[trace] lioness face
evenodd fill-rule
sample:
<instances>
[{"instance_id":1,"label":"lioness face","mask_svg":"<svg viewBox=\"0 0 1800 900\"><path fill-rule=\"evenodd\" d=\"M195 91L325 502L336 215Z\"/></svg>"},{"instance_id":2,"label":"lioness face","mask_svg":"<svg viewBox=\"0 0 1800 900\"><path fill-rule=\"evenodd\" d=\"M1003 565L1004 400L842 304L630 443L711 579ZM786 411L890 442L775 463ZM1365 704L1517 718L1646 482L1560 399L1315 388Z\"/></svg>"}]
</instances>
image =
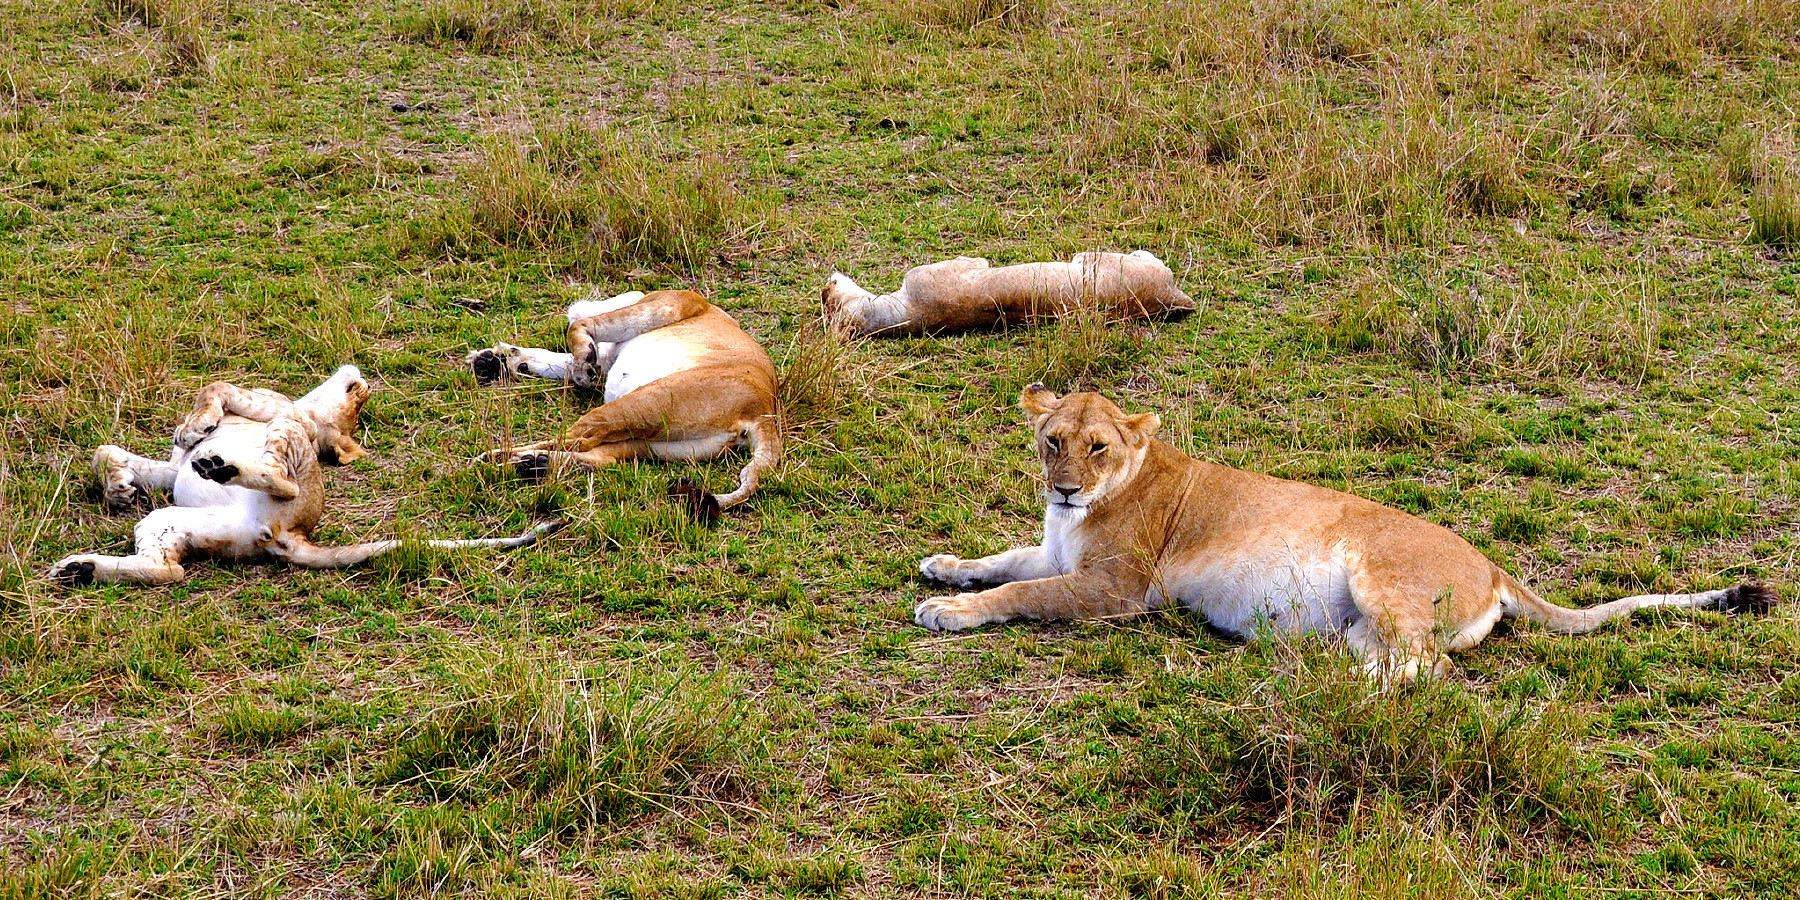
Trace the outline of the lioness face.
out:
<instances>
[{"instance_id":1,"label":"lioness face","mask_svg":"<svg viewBox=\"0 0 1800 900\"><path fill-rule=\"evenodd\" d=\"M360 413L370 395L370 386L355 366L342 366L332 377L296 402L296 408L304 412L315 423L320 460L328 464L344 465L361 458L368 452L351 437L359 425Z\"/></svg>"},{"instance_id":2,"label":"lioness face","mask_svg":"<svg viewBox=\"0 0 1800 900\"><path fill-rule=\"evenodd\" d=\"M1023 391L1020 402L1031 420L1036 435L1038 452L1044 467L1046 500L1052 509L1087 508L1134 477L1161 422L1155 414L1127 415L1102 396L1092 393L1074 393L1063 398L1035 383Z\"/></svg>"}]
</instances>

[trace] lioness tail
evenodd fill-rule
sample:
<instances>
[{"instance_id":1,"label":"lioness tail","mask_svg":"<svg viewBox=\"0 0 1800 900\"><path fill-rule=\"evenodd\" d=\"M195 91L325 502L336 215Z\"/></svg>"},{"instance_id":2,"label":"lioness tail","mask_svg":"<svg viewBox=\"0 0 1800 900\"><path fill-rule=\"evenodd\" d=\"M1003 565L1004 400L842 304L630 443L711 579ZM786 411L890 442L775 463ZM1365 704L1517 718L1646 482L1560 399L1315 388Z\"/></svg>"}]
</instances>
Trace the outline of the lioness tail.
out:
<instances>
[{"instance_id":1,"label":"lioness tail","mask_svg":"<svg viewBox=\"0 0 1800 900\"><path fill-rule=\"evenodd\" d=\"M265 548L272 556L298 566L309 568L341 568L359 564L373 557L399 548L408 542L389 540L342 546L319 546L302 536L289 534ZM531 545L539 539L560 529L566 524L566 519L541 523L515 537L456 540L429 540L413 542L417 545L440 549L493 548L514 549Z\"/></svg>"},{"instance_id":2,"label":"lioness tail","mask_svg":"<svg viewBox=\"0 0 1800 900\"><path fill-rule=\"evenodd\" d=\"M1504 577L1501 589L1502 615L1525 619L1542 625L1555 633L1582 634L1595 630L1607 621L1644 608L1669 607L1717 610L1730 614L1759 614L1767 612L1775 602L1774 592L1761 584L1747 582L1725 589L1683 594L1652 594L1631 596L1580 609L1561 607L1544 600L1512 578Z\"/></svg>"}]
</instances>

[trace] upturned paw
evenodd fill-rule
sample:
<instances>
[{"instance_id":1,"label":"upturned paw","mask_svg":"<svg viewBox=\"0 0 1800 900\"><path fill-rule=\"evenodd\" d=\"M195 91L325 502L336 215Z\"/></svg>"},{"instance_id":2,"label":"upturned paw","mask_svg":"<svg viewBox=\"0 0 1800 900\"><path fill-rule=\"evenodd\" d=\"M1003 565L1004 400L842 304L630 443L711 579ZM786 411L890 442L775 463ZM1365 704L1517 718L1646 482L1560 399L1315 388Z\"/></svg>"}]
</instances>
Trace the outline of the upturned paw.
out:
<instances>
[{"instance_id":1,"label":"upturned paw","mask_svg":"<svg viewBox=\"0 0 1800 900\"><path fill-rule=\"evenodd\" d=\"M950 554L938 554L922 559L919 564L919 570L925 578L940 583L965 587L973 584L975 580L959 571L963 561L958 557Z\"/></svg>"},{"instance_id":2,"label":"upturned paw","mask_svg":"<svg viewBox=\"0 0 1800 900\"><path fill-rule=\"evenodd\" d=\"M225 461L217 454L206 456L198 457L193 460L191 464L196 473L203 478L222 484L228 483L239 475L240 471L238 467Z\"/></svg>"},{"instance_id":3,"label":"upturned paw","mask_svg":"<svg viewBox=\"0 0 1800 900\"><path fill-rule=\"evenodd\" d=\"M934 632L966 630L987 623L990 619L972 603L962 597L938 596L927 599L916 606L914 612L914 620L918 625Z\"/></svg>"},{"instance_id":4,"label":"upturned paw","mask_svg":"<svg viewBox=\"0 0 1800 900\"><path fill-rule=\"evenodd\" d=\"M506 355L494 349L482 349L469 354L466 360L479 385L492 385L505 377L508 371Z\"/></svg>"},{"instance_id":5,"label":"upturned paw","mask_svg":"<svg viewBox=\"0 0 1800 900\"><path fill-rule=\"evenodd\" d=\"M187 449L196 446L216 431L221 417L209 415L193 415L179 425L173 437L178 448Z\"/></svg>"},{"instance_id":6,"label":"upturned paw","mask_svg":"<svg viewBox=\"0 0 1800 900\"><path fill-rule=\"evenodd\" d=\"M548 477L550 468L550 459L546 454L538 453L520 455L512 462L519 477L529 482L536 483L544 480Z\"/></svg>"},{"instance_id":7,"label":"upturned paw","mask_svg":"<svg viewBox=\"0 0 1800 900\"><path fill-rule=\"evenodd\" d=\"M131 509L148 503L149 497L148 491L142 486L130 481L123 481L108 484L101 490L105 505L113 511Z\"/></svg>"},{"instance_id":8,"label":"upturned paw","mask_svg":"<svg viewBox=\"0 0 1800 900\"><path fill-rule=\"evenodd\" d=\"M53 583L65 586L84 586L93 584L95 580L96 564L91 558L71 557L55 565L47 575L47 579Z\"/></svg>"}]
</instances>

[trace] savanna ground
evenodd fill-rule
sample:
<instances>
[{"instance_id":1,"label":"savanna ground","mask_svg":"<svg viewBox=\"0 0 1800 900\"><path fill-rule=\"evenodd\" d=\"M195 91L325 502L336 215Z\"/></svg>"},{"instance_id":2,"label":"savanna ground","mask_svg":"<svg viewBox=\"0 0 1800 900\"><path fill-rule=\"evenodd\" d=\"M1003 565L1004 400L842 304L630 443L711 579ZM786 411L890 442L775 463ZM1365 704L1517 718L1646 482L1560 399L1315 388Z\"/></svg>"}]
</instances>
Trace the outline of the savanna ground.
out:
<instances>
[{"instance_id":1,"label":"savanna ground","mask_svg":"<svg viewBox=\"0 0 1800 900\"><path fill-rule=\"evenodd\" d=\"M0 867L0 896L493 896L1790 897L1800 881L1800 631L1791 605L1762 620L1655 613L1574 640L1504 625L1445 681L1374 694L1330 645L1226 641L1184 614L932 636L909 623L921 555L987 553L1035 539L1040 501L1014 398L1027 381L1102 389L1201 457L1354 491L1449 525L1562 604L1757 578L1795 596L1800 456L1800 161L1800 4L1792 0L1112 0L92 0L0 3ZM547 514L573 521L545 546L510 555L404 553L355 572L198 564L181 586L52 589L39 576L66 552L125 549L136 516L103 511L85 460L104 441L159 455L194 391L216 377L298 393L347 360L375 382L360 438L375 455L331 474L324 539L508 534ZM662 491L680 473L722 489L739 465L637 466L535 487L472 461L481 450L567 424L590 399L543 385L479 389L459 358L498 339L555 346L561 306L589 286L700 288L766 342L784 372L789 459L759 495L710 531L687 523ZM1201 308L1178 324L1102 326L1092 319L1007 333L836 345L818 332L816 289L834 267L888 290L906 266L966 252L1015 263L1096 248L1156 251Z\"/></svg>"}]
</instances>

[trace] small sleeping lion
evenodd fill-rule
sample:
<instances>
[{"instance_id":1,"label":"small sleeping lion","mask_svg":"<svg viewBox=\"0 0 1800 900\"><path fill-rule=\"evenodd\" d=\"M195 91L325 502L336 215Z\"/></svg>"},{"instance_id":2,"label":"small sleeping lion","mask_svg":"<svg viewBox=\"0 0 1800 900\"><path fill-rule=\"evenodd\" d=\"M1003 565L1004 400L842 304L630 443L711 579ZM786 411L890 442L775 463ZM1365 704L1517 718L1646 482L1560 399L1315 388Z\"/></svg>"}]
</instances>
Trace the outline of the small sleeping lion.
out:
<instances>
[{"instance_id":1,"label":"small sleeping lion","mask_svg":"<svg viewBox=\"0 0 1800 900\"><path fill-rule=\"evenodd\" d=\"M151 511L134 527L135 552L127 557L79 553L55 563L47 577L59 583L78 585L96 582L171 583L185 578L184 560L197 556L231 559L278 558L309 569L350 566L402 545L395 540L331 547L314 545L310 538L325 505L321 461L341 466L367 454L351 436L370 391L358 368L347 365L297 401L271 390L242 388L220 380L205 387L174 433L174 449L167 461L146 458L110 444L97 448L92 461L106 504L117 509L130 506L153 490L172 490L176 505ZM436 548L523 547L557 527L549 522L513 538L425 541Z\"/></svg>"},{"instance_id":2,"label":"small sleeping lion","mask_svg":"<svg viewBox=\"0 0 1800 900\"><path fill-rule=\"evenodd\" d=\"M963 257L908 269L899 292L877 296L842 273L833 273L821 291L824 319L829 329L839 337L898 336L989 328L1062 316L1075 309L1092 308L1120 318L1150 318L1182 315L1194 311L1195 303L1176 285L1171 269L1148 251L1125 254L1106 252L1079 253L1069 262L1040 262L994 268L983 258Z\"/></svg>"}]
</instances>

